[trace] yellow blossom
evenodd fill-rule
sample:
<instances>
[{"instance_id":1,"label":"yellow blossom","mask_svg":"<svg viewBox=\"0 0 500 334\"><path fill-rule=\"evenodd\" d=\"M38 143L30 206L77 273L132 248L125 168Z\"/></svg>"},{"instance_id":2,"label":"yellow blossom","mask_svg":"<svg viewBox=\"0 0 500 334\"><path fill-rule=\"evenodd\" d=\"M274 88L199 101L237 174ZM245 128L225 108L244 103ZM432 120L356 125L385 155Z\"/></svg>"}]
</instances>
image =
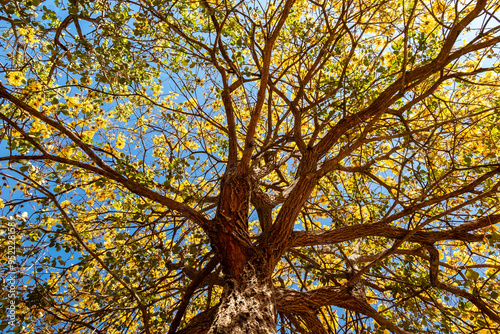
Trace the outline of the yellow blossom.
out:
<instances>
[{"instance_id":1,"label":"yellow blossom","mask_svg":"<svg viewBox=\"0 0 500 334\"><path fill-rule=\"evenodd\" d=\"M35 109L39 109L40 107L45 101L42 97L38 96L40 97L38 97L33 101L32 105Z\"/></svg>"},{"instance_id":2,"label":"yellow blossom","mask_svg":"<svg viewBox=\"0 0 500 334\"><path fill-rule=\"evenodd\" d=\"M79 101L78 97L66 97L67 104L69 108L74 108L79 106Z\"/></svg>"},{"instance_id":3,"label":"yellow blossom","mask_svg":"<svg viewBox=\"0 0 500 334\"><path fill-rule=\"evenodd\" d=\"M104 201L108 198L108 194L107 191L100 191L95 194L97 200L100 201Z\"/></svg>"},{"instance_id":4,"label":"yellow blossom","mask_svg":"<svg viewBox=\"0 0 500 334\"><path fill-rule=\"evenodd\" d=\"M39 41L38 40L35 36L36 30L30 27L19 27L17 31L18 35L23 37L24 42L28 43L30 45Z\"/></svg>"},{"instance_id":5,"label":"yellow blossom","mask_svg":"<svg viewBox=\"0 0 500 334\"><path fill-rule=\"evenodd\" d=\"M115 142L115 144L116 148L121 149L123 149L125 145L125 136L122 134L120 134L117 138Z\"/></svg>"},{"instance_id":6,"label":"yellow blossom","mask_svg":"<svg viewBox=\"0 0 500 334\"><path fill-rule=\"evenodd\" d=\"M84 101L84 102L80 104L80 108L81 107L83 112L90 113L94 108L92 104L88 101Z\"/></svg>"},{"instance_id":7,"label":"yellow blossom","mask_svg":"<svg viewBox=\"0 0 500 334\"><path fill-rule=\"evenodd\" d=\"M194 150L198 149L198 144L196 142L190 141L188 141L184 143L185 148L187 149Z\"/></svg>"},{"instance_id":8,"label":"yellow blossom","mask_svg":"<svg viewBox=\"0 0 500 334\"><path fill-rule=\"evenodd\" d=\"M8 82L9 84L14 86L18 86L22 85L24 80L25 80L24 75L21 73L23 72L15 71L14 72L10 72L7 76Z\"/></svg>"},{"instance_id":9,"label":"yellow blossom","mask_svg":"<svg viewBox=\"0 0 500 334\"><path fill-rule=\"evenodd\" d=\"M102 128L106 127L107 123L107 120L100 117L96 118L94 122L96 127L98 128Z\"/></svg>"},{"instance_id":10,"label":"yellow blossom","mask_svg":"<svg viewBox=\"0 0 500 334\"><path fill-rule=\"evenodd\" d=\"M32 124L32 128L30 129L34 132L40 132L42 137L45 138L49 138L51 133L52 132L48 129L47 125L41 122L37 119L36 118Z\"/></svg>"},{"instance_id":11,"label":"yellow blossom","mask_svg":"<svg viewBox=\"0 0 500 334\"><path fill-rule=\"evenodd\" d=\"M42 87L42 85L40 83L33 80L32 79L29 83L28 88L29 89L32 91L40 91Z\"/></svg>"}]
</instances>

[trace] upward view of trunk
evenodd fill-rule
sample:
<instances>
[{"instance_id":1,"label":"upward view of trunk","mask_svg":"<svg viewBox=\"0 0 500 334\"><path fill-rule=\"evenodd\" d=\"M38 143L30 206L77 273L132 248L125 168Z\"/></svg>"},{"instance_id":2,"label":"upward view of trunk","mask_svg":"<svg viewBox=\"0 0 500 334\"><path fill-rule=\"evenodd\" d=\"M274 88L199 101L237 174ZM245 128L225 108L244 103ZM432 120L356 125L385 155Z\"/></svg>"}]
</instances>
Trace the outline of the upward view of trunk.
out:
<instances>
[{"instance_id":1,"label":"upward view of trunk","mask_svg":"<svg viewBox=\"0 0 500 334\"><path fill-rule=\"evenodd\" d=\"M225 278L224 291L219 306L209 330L208 334L229 334L258 333L269 334L276 333L277 324L276 319L276 305L273 286L269 272L264 269L266 260L252 242L250 238L248 223L250 196L252 187L249 175L241 170L236 170L227 169L221 185L220 202L211 236L212 246L217 252Z\"/></svg>"},{"instance_id":2,"label":"upward view of trunk","mask_svg":"<svg viewBox=\"0 0 500 334\"><path fill-rule=\"evenodd\" d=\"M239 280L231 279L227 280L221 302L214 320L207 334L276 334L276 305L273 286L270 278L262 278L254 266L247 264L244 268Z\"/></svg>"}]
</instances>

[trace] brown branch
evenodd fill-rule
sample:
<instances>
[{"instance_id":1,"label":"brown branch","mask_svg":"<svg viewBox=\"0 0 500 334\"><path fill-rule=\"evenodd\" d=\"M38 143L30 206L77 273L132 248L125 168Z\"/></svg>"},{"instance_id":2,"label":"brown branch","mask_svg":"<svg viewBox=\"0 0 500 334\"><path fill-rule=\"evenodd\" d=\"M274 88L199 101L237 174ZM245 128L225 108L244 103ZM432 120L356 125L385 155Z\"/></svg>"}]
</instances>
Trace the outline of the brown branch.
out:
<instances>
[{"instance_id":1,"label":"brown branch","mask_svg":"<svg viewBox=\"0 0 500 334\"><path fill-rule=\"evenodd\" d=\"M300 247L340 243L346 241L353 240L370 236L377 236L395 239L403 239L411 230L390 226L384 223L378 222L377 223L353 225L340 228L328 231L294 231L292 235L292 241L290 247ZM438 241L451 240L456 240L472 242L482 241L485 235L476 234L469 233L481 228L496 224L500 221L500 215L490 215L471 222L443 231L418 231L411 236L408 240L409 242L424 243L434 243Z\"/></svg>"},{"instance_id":2,"label":"brown branch","mask_svg":"<svg viewBox=\"0 0 500 334\"><path fill-rule=\"evenodd\" d=\"M186 326L182 329L176 332L176 334L203 334L207 333L217 313L218 308L219 304L212 307L205 311L198 314L190 320Z\"/></svg>"},{"instance_id":3,"label":"brown branch","mask_svg":"<svg viewBox=\"0 0 500 334\"><path fill-rule=\"evenodd\" d=\"M189 304L191 297L197 288L202 282L211 272L217 265L219 261L217 257L213 257L205 267L190 284L186 289L185 293L179 306L177 309L177 312L171 324L169 329L168 334L174 334L176 331L184 315L186 309Z\"/></svg>"},{"instance_id":4,"label":"brown branch","mask_svg":"<svg viewBox=\"0 0 500 334\"><path fill-rule=\"evenodd\" d=\"M318 309L323 306L331 306L331 305L364 314L372 318L380 324L392 331L399 334L408 334L408 332L400 328L396 325L382 316L365 301L363 297L357 295L356 290L348 287L325 287L305 292L301 292L285 289L276 289L277 310L284 313L305 314Z\"/></svg>"},{"instance_id":5,"label":"brown branch","mask_svg":"<svg viewBox=\"0 0 500 334\"><path fill-rule=\"evenodd\" d=\"M279 259L284 250L289 247L294 223L304 204L307 200L317 182L318 178L312 171L316 169L316 157L308 155L306 155L299 166L299 174L301 167L305 165L304 169L311 170L310 173L305 172L290 186L291 190L288 194L287 198L281 208L269 233L264 236L263 244L267 246L270 254L273 254L270 263L273 266Z\"/></svg>"},{"instance_id":6,"label":"brown branch","mask_svg":"<svg viewBox=\"0 0 500 334\"><path fill-rule=\"evenodd\" d=\"M132 192L138 195L143 196L156 202L164 205L170 209L178 212L187 218L191 219L206 231L210 231L210 221L199 212L185 204L178 202L151 190L143 186L138 183L127 178L105 163L94 151L91 146L84 143L81 138L56 120L51 118L20 100L8 92L0 82L0 97L9 101L19 108L25 111L34 117L58 130L85 152L90 159L99 167L94 167L90 168L88 164L73 162L65 162L73 165L77 164L81 167L97 173L103 176L113 180L119 183ZM47 160L57 161L64 158L57 158L52 155L45 155Z\"/></svg>"},{"instance_id":7,"label":"brown branch","mask_svg":"<svg viewBox=\"0 0 500 334\"><path fill-rule=\"evenodd\" d=\"M304 328L296 315L282 312L280 312L280 315L286 317L295 328L298 333L303 334L308 334L308 331Z\"/></svg>"},{"instance_id":8,"label":"brown branch","mask_svg":"<svg viewBox=\"0 0 500 334\"><path fill-rule=\"evenodd\" d=\"M215 15L214 16L215 11L206 0L202 1L209 10L211 20L216 30L217 34L213 48L215 50L210 50L211 59L213 64L220 74L223 82L223 89L221 93L221 96L228 126L227 130L229 143L228 152L228 170L236 166L237 160L238 143L237 140L235 114L231 94L234 90L243 84L242 78L237 68L230 59L226 51L221 38L221 33L222 27L219 23ZM218 63L215 52L216 44L218 44L218 48L223 58L234 73L239 76L239 79L229 87L228 81L227 70ZM227 17L226 15L221 25L223 25Z\"/></svg>"},{"instance_id":9,"label":"brown branch","mask_svg":"<svg viewBox=\"0 0 500 334\"><path fill-rule=\"evenodd\" d=\"M269 68L270 68L272 52L274 44L290 12L295 0L287 0L281 9L281 16L277 23L271 36L266 39L264 49L262 56L262 65L260 85L256 97L256 103L251 113L251 117L247 129L245 140L245 146L242 155L240 166L245 171L249 166L250 161L254 147L254 138L262 109L264 104L268 87L268 83L270 76Z\"/></svg>"},{"instance_id":10,"label":"brown branch","mask_svg":"<svg viewBox=\"0 0 500 334\"><path fill-rule=\"evenodd\" d=\"M323 325L316 315L316 312L309 311L309 312L304 313L300 314L300 318L304 321L308 330L308 333L313 334L328 334L328 333Z\"/></svg>"},{"instance_id":11,"label":"brown branch","mask_svg":"<svg viewBox=\"0 0 500 334\"><path fill-rule=\"evenodd\" d=\"M438 56L430 63L414 70L406 72L404 78L401 77L388 87L365 109L355 114L340 120L321 140L316 146L317 151L322 157L346 131L350 129L356 124L366 121L367 119L387 110L394 101L401 97L405 90L401 90L401 86L403 81L407 84L429 76L434 73L437 73L456 57L456 52L451 55L449 54L457 38L462 30L482 11L486 4L487 0L480 0L472 11L452 28ZM463 51L466 53L471 51Z\"/></svg>"},{"instance_id":12,"label":"brown branch","mask_svg":"<svg viewBox=\"0 0 500 334\"><path fill-rule=\"evenodd\" d=\"M71 16L67 16L61 23L57 29L56 32L54 39L54 43L59 46L65 51L68 51L67 47L62 44L59 40L59 38L62 32L69 24L74 18L70 15Z\"/></svg>"},{"instance_id":13,"label":"brown branch","mask_svg":"<svg viewBox=\"0 0 500 334\"><path fill-rule=\"evenodd\" d=\"M465 291L453 285L441 282L438 277L439 271L439 251L434 247L429 245L425 248L429 251L430 258L429 263L429 267L431 284L436 287L443 290L447 291L457 296L463 297L468 300L478 308L482 312L487 315L490 319L500 324L500 315L495 311L489 308L487 304L483 302L480 297Z\"/></svg>"},{"instance_id":14,"label":"brown branch","mask_svg":"<svg viewBox=\"0 0 500 334\"><path fill-rule=\"evenodd\" d=\"M482 312L487 315L490 319L500 324L500 317L497 311L492 310L483 302L481 298L465 291L455 286L445 283L437 281L436 283L436 287L443 290L447 291L457 296L463 297L468 300L478 308Z\"/></svg>"}]
</instances>

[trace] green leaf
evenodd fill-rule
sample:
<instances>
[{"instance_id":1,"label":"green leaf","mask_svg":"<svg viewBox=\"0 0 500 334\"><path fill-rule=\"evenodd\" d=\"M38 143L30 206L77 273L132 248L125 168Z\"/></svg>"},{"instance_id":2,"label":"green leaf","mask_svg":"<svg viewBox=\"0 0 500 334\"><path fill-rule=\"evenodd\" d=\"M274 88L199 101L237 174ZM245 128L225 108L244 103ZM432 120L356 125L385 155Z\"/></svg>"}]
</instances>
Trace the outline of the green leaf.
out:
<instances>
[{"instance_id":1,"label":"green leaf","mask_svg":"<svg viewBox=\"0 0 500 334\"><path fill-rule=\"evenodd\" d=\"M70 7L68 10L69 14L73 15L77 15L78 13L78 8L74 7Z\"/></svg>"},{"instance_id":2,"label":"green leaf","mask_svg":"<svg viewBox=\"0 0 500 334\"><path fill-rule=\"evenodd\" d=\"M471 269L466 269L465 274L466 277L471 280L477 280L479 277L479 273Z\"/></svg>"}]
</instances>

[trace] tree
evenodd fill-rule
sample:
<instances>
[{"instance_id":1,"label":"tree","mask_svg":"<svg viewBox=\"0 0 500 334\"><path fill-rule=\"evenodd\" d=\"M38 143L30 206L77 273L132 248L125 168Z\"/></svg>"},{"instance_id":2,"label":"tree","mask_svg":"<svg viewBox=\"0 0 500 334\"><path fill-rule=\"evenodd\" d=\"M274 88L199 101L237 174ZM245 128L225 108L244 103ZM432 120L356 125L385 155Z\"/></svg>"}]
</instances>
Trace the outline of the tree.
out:
<instances>
[{"instance_id":1,"label":"tree","mask_svg":"<svg viewBox=\"0 0 500 334\"><path fill-rule=\"evenodd\" d=\"M499 21L497 1L289 0L274 2L193 0L54 1L26 0L1 3L2 41L1 118L2 229L15 225L17 248L17 324L9 325L5 317L1 327L20 333L387 333L494 333L500 331L500 224L500 166Z\"/></svg>"}]
</instances>

